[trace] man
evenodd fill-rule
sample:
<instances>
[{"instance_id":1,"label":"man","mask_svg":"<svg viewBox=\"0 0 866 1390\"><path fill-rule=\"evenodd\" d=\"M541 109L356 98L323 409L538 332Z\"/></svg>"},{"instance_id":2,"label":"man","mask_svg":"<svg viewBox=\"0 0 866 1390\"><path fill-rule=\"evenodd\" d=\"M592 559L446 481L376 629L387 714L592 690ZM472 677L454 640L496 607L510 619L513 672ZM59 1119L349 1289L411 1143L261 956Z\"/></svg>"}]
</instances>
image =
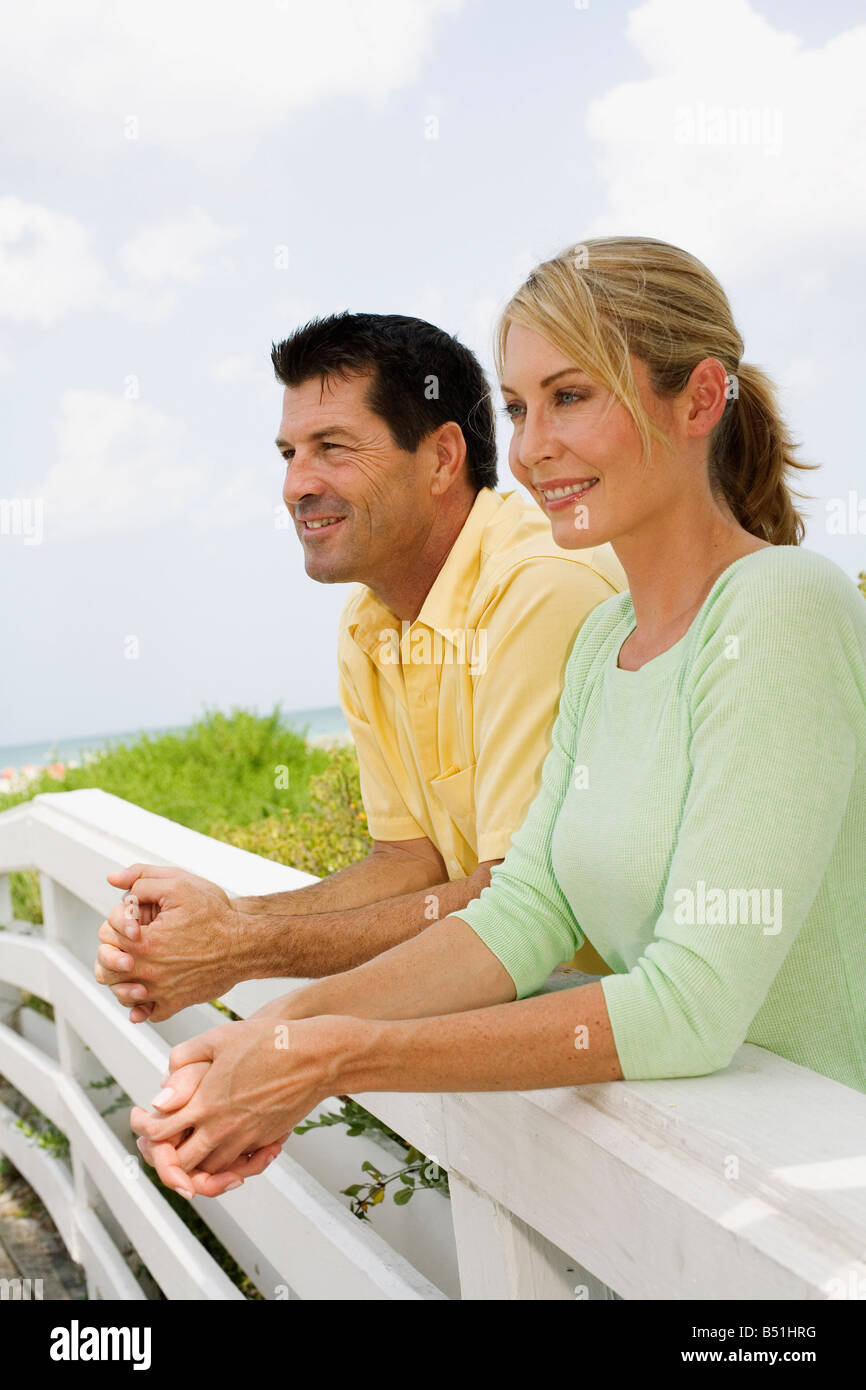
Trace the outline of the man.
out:
<instances>
[{"instance_id":1,"label":"man","mask_svg":"<svg viewBox=\"0 0 866 1390\"><path fill-rule=\"evenodd\" d=\"M409 317L343 313L310 323L273 348L272 361L285 390L278 446L287 464L283 496L303 548L307 575L321 583L357 582L341 618L338 646L340 699L358 750L363 801L374 844L366 859L303 889L232 901L217 886L178 869L136 865L108 877L114 885L133 891L143 908L139 927L119 903L101 928L96 974L131 1011L132 1021L162 1021L186 1006L219 997L244 978L321 976L353 968L479 896L536 794L573 637L592 608L624 586L624 574L609 546L589 551L559 550L542 513L515 494L497 494L495 429L489 392L480 364L468 349L433 325ZM574 962L592 974L608 968L587 944Z\"/></svg>"}]
</instances>

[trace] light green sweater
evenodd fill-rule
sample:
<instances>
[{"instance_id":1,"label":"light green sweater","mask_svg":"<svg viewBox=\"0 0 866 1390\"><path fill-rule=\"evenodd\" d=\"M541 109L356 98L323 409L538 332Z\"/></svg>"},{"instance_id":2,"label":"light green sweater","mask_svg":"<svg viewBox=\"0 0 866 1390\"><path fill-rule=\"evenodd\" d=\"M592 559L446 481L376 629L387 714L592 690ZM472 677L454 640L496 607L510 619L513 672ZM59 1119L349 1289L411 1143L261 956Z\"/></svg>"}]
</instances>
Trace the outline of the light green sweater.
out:
<instances>
[{"instance_id":1,"label":"light green sweater","mask_svg":"<svg viewBox=\"0 0 866 1390\"><path fill-rule=\"evenodd\" d=\"M727 1066L746 1040L866 1093L866 601L832 561L796 547L772 547L744 556L723 571L683 639L634 673L616 667L619 650L636 623L627 591L593 609L576 638L539 795L487 889L459 913L505 965L521 999L539 990L551 970L589 939L613 972L601 982L625 1079L668 1078L707 1074Z\"/></svg>"}]
</instances>

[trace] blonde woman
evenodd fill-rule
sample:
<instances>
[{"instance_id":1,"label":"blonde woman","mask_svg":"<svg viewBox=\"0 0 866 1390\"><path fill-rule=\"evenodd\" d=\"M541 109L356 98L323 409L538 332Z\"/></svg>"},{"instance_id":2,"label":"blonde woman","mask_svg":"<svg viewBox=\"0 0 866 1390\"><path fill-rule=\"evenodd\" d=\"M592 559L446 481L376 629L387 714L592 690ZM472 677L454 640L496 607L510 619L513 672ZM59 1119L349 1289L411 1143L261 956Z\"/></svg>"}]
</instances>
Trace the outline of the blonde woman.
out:
<instances>
[{"instance_id":1,"label":"blonde woman","mask_svg":"<svg viewBox=\"0 0 866 1390\"><path fill-rule=\"evenodd\" d=\"M159 1115L132 1112L144 1151L170 1185L214 1194L262 1168L294 1125L326 1096L345 1092L510 1090L636 1079L693 1077L723 1070L746 1040L866 1093L866 603L833 562L797 547L803 530L787 481L795 459L767 377L748 363L723 290L702 263L675 246L639 237L589 241L537 267L504 310L496 338L505 408L513 423L510 467L549 516L556 541L566 548L612 543L631 586L594 609L575 641L540 792L490 885L475 902L357 969L315 982L242 1022L222 1027L175 1049ZM611 968L599 981L538 996L550 971L588 939ZM274 1027L288 1024L288 1047L274 1049Z\"/></svg>"}]
</instances>

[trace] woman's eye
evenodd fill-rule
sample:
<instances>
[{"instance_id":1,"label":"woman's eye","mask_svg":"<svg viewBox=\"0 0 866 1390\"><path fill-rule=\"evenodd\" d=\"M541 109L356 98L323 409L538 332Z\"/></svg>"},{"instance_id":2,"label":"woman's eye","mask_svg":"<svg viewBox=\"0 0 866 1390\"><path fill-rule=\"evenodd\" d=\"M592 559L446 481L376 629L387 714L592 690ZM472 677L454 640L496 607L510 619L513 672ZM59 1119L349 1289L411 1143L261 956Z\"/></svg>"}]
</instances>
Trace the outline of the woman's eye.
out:
<instances>
[{"instance_id":1,"label":"woman's eye","mask_svg":"<svg viewBox=\"0 0 866 1390\"><path fill-rule=\"evenodd\" d=\"M502 409L502 414L513 421L517 418L516 412L522 408L518 402L508 402Z\"/></svg>"},{"instance_id":2,"label":"woman's eye","mask_svg":"<svg viewBox=\"0 0 866 1390\"><path fill-rule=\"evenodd\" d=\"M564 388L557 392L557 398L561 404L570 404L587 399L587 392L575 389Z\"/></svg>"}]
</instances>

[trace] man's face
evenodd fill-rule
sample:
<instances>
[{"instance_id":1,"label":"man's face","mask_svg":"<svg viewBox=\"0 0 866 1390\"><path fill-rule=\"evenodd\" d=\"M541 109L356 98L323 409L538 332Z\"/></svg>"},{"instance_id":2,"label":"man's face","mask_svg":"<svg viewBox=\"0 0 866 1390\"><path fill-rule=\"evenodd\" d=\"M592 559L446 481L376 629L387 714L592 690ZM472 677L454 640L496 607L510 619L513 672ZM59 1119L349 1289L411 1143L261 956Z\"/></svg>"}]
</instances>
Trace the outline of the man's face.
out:
<instances>
[{"instance_id":1,"label":"man's face","mask_svg":"<svg viewBox=\"0 0 866 1390\"><path fill-rule=\"evenodd\" d=\"M397 448L386 423L365 403L371 377L367 373L326 379L323 386L319 376L284 391L282 417L277 446L288 464L282 494L304 549L306 574L322 583L361 582L376 588L376 583L403 563L428 521L432 502L424 471L423 448L416 455Z\"/></svg>"}]
</instances>

